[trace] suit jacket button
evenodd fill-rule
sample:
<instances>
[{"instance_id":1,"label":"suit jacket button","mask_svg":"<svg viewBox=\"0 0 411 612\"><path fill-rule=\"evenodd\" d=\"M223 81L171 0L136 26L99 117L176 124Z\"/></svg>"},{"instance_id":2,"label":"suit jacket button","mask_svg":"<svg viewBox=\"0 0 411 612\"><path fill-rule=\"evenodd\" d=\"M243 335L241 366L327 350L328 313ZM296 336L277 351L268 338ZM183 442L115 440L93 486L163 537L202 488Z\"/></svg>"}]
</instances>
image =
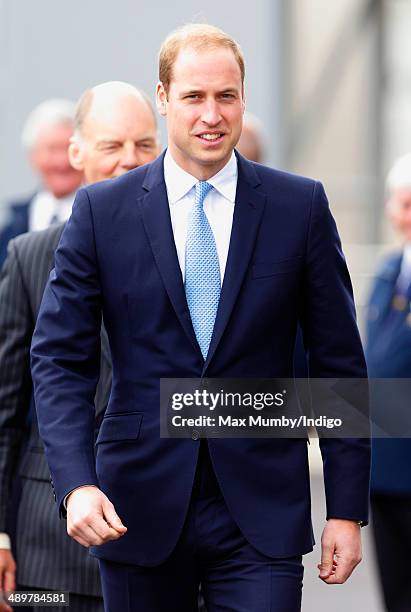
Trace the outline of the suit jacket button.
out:
<instances>
[{"instance_id":1,"label":"suit jacket button","mask_svg":"<svg viewBox=\"0 0 411 612\"><path fill-rule=\"evenodd\" d=\"M193 430L191 436L192 440L196 441L199 440L200 436L199 432L197 430Z\"/></svg>"}]
</instances>

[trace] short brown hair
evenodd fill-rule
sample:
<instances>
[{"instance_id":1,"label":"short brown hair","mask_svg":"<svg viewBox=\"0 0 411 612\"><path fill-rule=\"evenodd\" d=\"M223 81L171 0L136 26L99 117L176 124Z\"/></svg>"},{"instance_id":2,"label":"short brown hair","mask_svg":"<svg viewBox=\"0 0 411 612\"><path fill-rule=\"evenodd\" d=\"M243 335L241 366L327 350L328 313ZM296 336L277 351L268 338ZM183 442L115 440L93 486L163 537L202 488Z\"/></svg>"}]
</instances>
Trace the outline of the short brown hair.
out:
<instances>
[{"instance_id":1,"label":"short brown hair","mask_svg":"<svg viewBox=\"0 0 411 612\"><path fill-rule=\"evenodd\" d=\"M191 47L197 50L207 48L224 47L232 50L240 69L242 83L244 83L245 73L245 66L244 57L241 49L237 42L229 35L222 30L212 25L198 23L192 23L181 27L171 33L165 40L160 48L159 57L159 79L162 83L167 94L172 78L172 69L174 64L181 49L187 47Z\"/></svg>"}]
</instances>

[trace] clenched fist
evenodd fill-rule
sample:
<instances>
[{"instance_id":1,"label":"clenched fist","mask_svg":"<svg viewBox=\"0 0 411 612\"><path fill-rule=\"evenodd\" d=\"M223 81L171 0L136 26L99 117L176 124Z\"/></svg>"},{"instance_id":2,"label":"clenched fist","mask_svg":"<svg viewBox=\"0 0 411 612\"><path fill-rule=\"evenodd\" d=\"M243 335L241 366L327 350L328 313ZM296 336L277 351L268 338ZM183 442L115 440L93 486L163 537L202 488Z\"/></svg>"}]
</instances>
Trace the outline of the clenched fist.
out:
<instances>
[{"instance_id":1,"label":"clenched fist","mask_svg":"<svg viewBox=\"0 0 411 612\"><path fill-rule=\"evenodd\" d=\"M111 540L116 540L125 534L127 530L117 514L113 505L105 494L94 485L78 487L70 493L67 498L67 533L78 542L85 547L101 545Z\"/></svg>"},{"instance_id":2,"label":"clenched fist","mask_svg":"<svg viewBox=\"0 0 411 612\"><path fill-rule=\"evenodd\" d=\"M347 580L355 568L360 563L362 556L360 526L354 521L343 519L329 519L323 531L321 542L322 548L322 555L321 562L318 566L320 572L319 576L326 584L342 584Z\"/></svg>"}]
</instances>

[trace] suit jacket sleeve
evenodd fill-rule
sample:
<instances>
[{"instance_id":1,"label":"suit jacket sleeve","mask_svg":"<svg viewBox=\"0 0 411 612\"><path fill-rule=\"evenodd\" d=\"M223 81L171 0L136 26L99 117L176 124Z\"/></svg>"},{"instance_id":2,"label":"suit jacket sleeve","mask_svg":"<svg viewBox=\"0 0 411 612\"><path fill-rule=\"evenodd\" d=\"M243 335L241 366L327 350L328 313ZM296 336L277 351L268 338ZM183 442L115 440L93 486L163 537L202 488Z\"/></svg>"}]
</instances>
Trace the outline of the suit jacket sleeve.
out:
<instances>
[{"instance_id":1,"label":"suit jacket sleeve","mask_svg":"<svg viewBox=\"0 0 411 612\"><path fill-rule=\"evenodd\" d=\"M43 298L32 342L32 373L39 430L44 443L57 503L61 510L62 501L68 492L81 485L90 484L99 485L95 471L94 448L95 416L94 397L99 376L100 356L101 301L94 240L93 220L87 190L79 190L74 204L72 215L63 232L55 257L55 268L51 273Z\"/></svg>"},{"instance_id":2,"label":"suit jacket sleeve","mask_svg":"<svg viewBox=\"0 0 411 612\"><path fill-rule=\"evenodd\" d=\"M330 211L324 189L320 183L316 183L314 190L310 223L307 241L307 266L303 304L301 318L305 345L308 349L310 378L366 379L367 375L365 360L357 325L351 283L336 226ZM348 438L341 439L320 438L320 448L322 452L327 510L327 518L344 518L367 522L368 518L370 468L370 439Z\"/></svg>"},{"instance_id":3,"label":"suit jacket sleeve","mask_svg":"<svg viewBox=\"0 0 411 612\"><path fill-rule=\"evenodd\" d=\"M19 264L18 252L14 240L9 244L8 255L0 279L0 531L6 531L6 505L10 495L12 481L15 476L17 463L25 430L27 426L27 415L32 389L30 373L30 344L34 325Z\"/></svg>"}]
</instances>

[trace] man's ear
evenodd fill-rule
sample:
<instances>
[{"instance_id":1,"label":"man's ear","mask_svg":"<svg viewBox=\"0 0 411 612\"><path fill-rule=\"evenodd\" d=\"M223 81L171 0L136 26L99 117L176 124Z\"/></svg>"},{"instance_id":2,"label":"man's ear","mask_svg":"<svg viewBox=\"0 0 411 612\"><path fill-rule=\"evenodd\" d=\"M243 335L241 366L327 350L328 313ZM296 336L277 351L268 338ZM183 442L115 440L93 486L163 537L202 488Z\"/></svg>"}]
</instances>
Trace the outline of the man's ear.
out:
<instances>
[{"instance_id":1,"label":"man's ear","mask_svg":"<svg viewBox=\"0 0 411 612\"><path fill-rule=\"evenodd\" d=\"M73 168L79 171L84 171L84 165L83 152L77 141L71 141L68 149L68 153L70 164Z\"/></svg>"},{"instance_id":2,"label":"man's ear","mask_svg":"<svg viewBox=\"0 0 411 612\"><path fill-rule=\"evenodd\" d=\"M167 102L168 104L167 95L163 83L159 80L156 87L156 101L157 109L160 115L164 117L167 116Z\"/></svg>"}]
</instances>

